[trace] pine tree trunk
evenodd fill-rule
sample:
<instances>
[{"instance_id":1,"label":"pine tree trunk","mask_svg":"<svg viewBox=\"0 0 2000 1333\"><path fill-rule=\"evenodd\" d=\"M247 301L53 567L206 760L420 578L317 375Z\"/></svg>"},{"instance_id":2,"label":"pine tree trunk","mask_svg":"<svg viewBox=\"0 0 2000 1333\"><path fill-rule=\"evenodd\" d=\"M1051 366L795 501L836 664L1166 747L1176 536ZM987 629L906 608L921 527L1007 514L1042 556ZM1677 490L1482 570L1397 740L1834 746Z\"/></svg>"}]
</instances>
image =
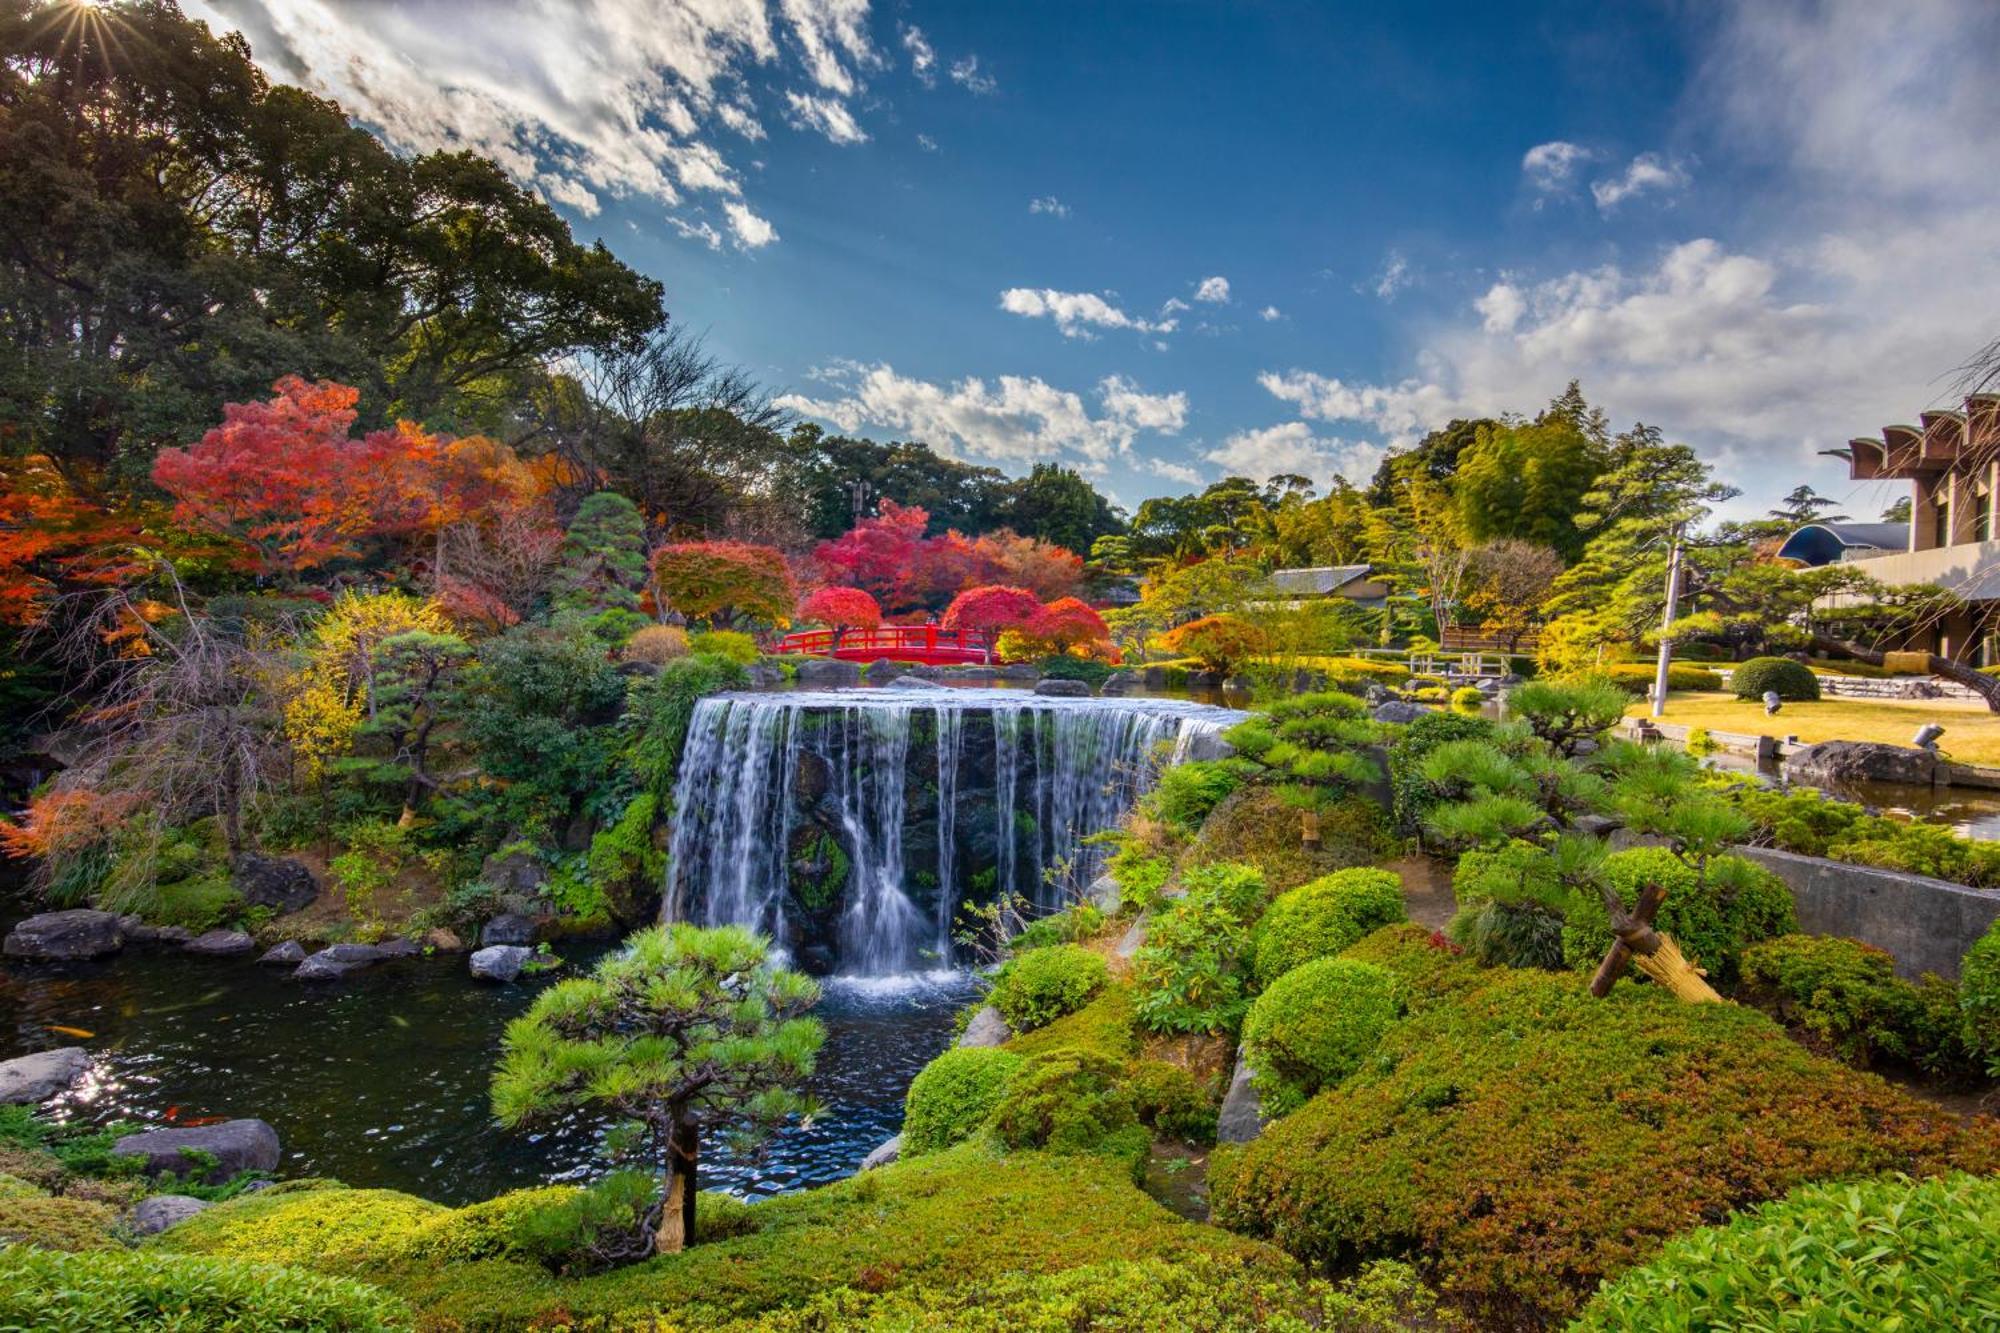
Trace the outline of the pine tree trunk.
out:
<instances>
[{"instance_id":1,"label":"pine tree trunk","mask_svg":"<svg viewBox=\"0 0 2000 1333\"><path fill-rule=\"evenodd\" d=\"M663 1254L679 1253L695 1241L699 1131L692 1123L677 1121L669 1134L665 1181L665 1199L655 1239L655 1252Z\"/></svg>"}]
</instances>

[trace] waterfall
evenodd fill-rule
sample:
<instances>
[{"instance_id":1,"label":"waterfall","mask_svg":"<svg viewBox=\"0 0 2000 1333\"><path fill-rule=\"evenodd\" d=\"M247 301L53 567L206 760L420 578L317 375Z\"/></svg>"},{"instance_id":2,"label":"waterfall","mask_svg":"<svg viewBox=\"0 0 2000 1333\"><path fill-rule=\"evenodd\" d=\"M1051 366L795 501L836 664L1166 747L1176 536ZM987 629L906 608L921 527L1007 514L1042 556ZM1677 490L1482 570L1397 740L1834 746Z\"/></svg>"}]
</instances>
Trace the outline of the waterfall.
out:
<instances>
[{"instance_id":1,"label":"waterfall","mask_svg":"<svg viewBox=\"0 0 2000 1333\"><path fill-rule=\"evenodd\" d=\"M1102 853L1080 839L1115 824L1150 785L1162 763L1184 761L1199 742L1242 717L1227 710L1177 700L1054 698L1001 689L936 689L727 693L702 699L694 710L676 787L664 919L748 925L835 971L882 976L950 963L952 922L964 901L1013 891L1049 911L1097 872Z\"/></svg>"}]
</instances>

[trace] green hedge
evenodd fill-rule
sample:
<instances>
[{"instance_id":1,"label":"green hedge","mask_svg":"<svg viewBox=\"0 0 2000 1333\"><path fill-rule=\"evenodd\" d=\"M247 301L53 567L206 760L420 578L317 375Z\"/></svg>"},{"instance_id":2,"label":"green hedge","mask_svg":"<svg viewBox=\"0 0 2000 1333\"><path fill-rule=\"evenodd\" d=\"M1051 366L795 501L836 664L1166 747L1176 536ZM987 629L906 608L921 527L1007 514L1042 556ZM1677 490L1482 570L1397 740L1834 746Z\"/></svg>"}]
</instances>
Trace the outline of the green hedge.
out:
<instances>
[{"instance_id":1,"label":"green hedge","mask_svg":"<svg viewBox=\"0 0 2000 1333\"><path fill-rule=\"evenodd\" d=\"M1653 663L1612 664L1594 669L1590 674L1606 679L1634 698L1645 698L1657 678L1657 665ZM1723 678L1713 670L1674 662L1669 668L1668 685L1669 691L1721 691L1724 687Z\"/></svg>"},{"instance_id":2,"label":"green hedge","mask_svg":"<svg viewBox=\"0 0 2000 1333\"><path fill-rule=\"evenodd\" d=\"M146 1330L176 1333L282 1333L287 1330L311 1330L315 1333L362 1333L413 1328L414 1318L405 1302L365 1283L261 1263L118 1249L70 1255L18 1247L0 1251L0 1327L61 1333L135 1333Z\"/></svg>"},{"instance_id":3,"label":"green hedge","mask_svg":"<svg viewBox=\"0 0 2000 1333\"><path fill-rule=\"evenodd\" d=\"M1109 972L1103 956L1074 944L1057 944L1031 949L1010 960L1001 971L989 998L1015 1033L1029 1031L1081 1009L1104 985Z\"/></svg>"},{"instance_id":4,"label":"green hedge","mask_svg":"<svg viewBox=\"0 0 2000 1333\"><path fill-rule=\"evenodd\" d=\"M1740 959L1744 996L1792 1027L1810 1045L1862 1069L1886 1059L1908 1063L1947 1078L1964 1078L1975 1072L1962 1030L1959 988L1932 975L1915 984L1896 976L1891 954L1856 940L1827 936L1788 934L1745 948Z\"/></svg>"},{"instance_id":5,"label":"green hedge","mask_svg":"<svg viewBox=\"0 0 2000 1333\"><path fill-rule=\"evenodd\" d=\"M1213 1216L1222 1226L1273 1239L1310 1264L1337 1264L1361 1255L1404 1254L1434 1270L1443 1288L1510 1327L1574 1313L1601 1281L1652 1259L1669 1237L1807 1182L1900 1170L1918 1175L2000 1169L2000 1122L1946 1115L1870 1076L1810 1054L1763 1014L1739 1005L1685 1005L1658 988L1622 986L1607 999L1592 999L1575 977L1451 962L1402 926L1379 933L1358 949L1427 988L1356 1072L1234 1153L1218 1152L1210 1171Z\"/></svg>"},{"instance_id":6,"label":"green hedge","mask_svg":"<svg viewBox=\"0 0 2000 1333\"><path fill-rule=\"evenodd\" d=\"M1007 1080L1023 1063L1021 1056L999 1048L952 1048L939 1055L916 1076L906 1094L901 1153L909 1158L941 1150L972 1136L986 1123L1000 1099Z\"/></svg>"},{"instance_id":7,"label":"green hedge","mask_svg":"<svg viewBox=\"0 0 2000 1333\"><path fill-rule=\"evenodd\" d=\"M1337 954L1378 928L1406 919L1402 882L1395 873L1375 868L1354 868L1338 871L1279 895L1270 903L1257 927L1254 940L1254 974L1259 984L1268 987L1286 972L1309 961Z\"/></svg>"},{"instance_id":8,"label":"green hedge","mask_svg":"<svg viewBox=\"0 0 2000 1333\"><path fill-rule=\"evenodd\" d=\"M1819 682L1812 670L1803 664L1786 658L1762 657L1752 659L1734 668L1730 682L1730 689L1739 699L1758 700L1767 692L1776 692L1781 699L1789 701L1817 701L1821 696Z\"/></svg>"},{"instance_id":9,"label":"green hedge","mask_svg":"<svg viewBox=\"0 0 2000 1333\"><path fill-rule=\"evenodd\" d=\"M1627 906L1634 905L1646 884L1662 883L1668 891L1656 921L1659 930L1673 938L1685 956L1706 970L1712 983L1726 986L1735 982L1740 954L1748 945L1798 929L1791 891L1769 871L1733 854L1715 857L1708 864L1705 879L1663 847L1638 847L1611 854L1603 860L1603 877ZM1563 954L1569 968L1594 970L1614 940L1601 900L1582 894L1567 914L1563 935Z\"/></svg>"},{"instance_id":10,"label":"green hedge","mask_svg":"<svg viewBox=\"0 0 2000 1333\"><path fill-rule=\"evenodd\" d=\"M1745 1213L1724 1226L1703 1228L1670 1242L1656 1260L1611 1284L1593 1300L1571 1333L1605 1333L1633 1329L1944 1330L2000 1327L2000 1179L1953 1175L1923 1182L1899 1178L1806 1187L1781 1201Z\"/></svg>"},{"instance_id":11,"label":"green hedge","mask_svg":"<svg viewBox=\"0 0 2000 1333\"><path fill-rule=\"evenodd\" d=\"M1805 787L1785 792L1747 787L1737 792L1734 800L1756 825L1759 840L1789 851L1945 879L1975 887L2000 887L2000 844L1965 838L1942 826L1870 814L1861 806Z\"/></svg>"},{"instance_id":12,"label":"green hedge","mask_svg":"<svg viewBox=\"0 0 2000 1333\"><path fill-rule=\"evenodd\" d=\"M1254 1072L1262 1111L1268 1118L1290 1114L1323 1087L1335 1085L1352 1073L1373 1050L1401 1009L1395 975L1372 963L1329 957L1303 964L1284 973L1253 1004L1245 1018L1242 1043L1244 1053Z\"/></svg>"},{"instance_id":13,"label":"green hedge","mask_svg":"<svg viewBox=\"0 0 2000 1333\"><path fill-rule=\"evenodd\" d=\"M1964 1023L1964 1035L1975 1056L1984 1061L1991 1076L2000 1078L2000 921L1996 921L1963 957L1959 987Z\"/></svg>"}]
</instances>

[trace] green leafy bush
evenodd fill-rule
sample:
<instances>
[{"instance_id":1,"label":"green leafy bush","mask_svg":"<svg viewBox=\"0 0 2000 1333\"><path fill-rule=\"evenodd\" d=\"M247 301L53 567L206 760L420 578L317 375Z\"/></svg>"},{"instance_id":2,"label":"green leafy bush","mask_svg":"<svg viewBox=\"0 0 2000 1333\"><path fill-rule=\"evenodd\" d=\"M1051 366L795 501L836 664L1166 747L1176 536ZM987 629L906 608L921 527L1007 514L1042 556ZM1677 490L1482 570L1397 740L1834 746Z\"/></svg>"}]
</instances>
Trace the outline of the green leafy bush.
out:
<instances>
[{"instance_id":1,"label":"green leafy bush","mask_svg":"<svg viewBox=\"0 0 2000 1333\"><path fill-rule=\"evenodd\" d=\"M1009 1075L989 1123L997 1139L1011 1150L1044 1149L1059 1153L1111 1153L1122 1155L1143 1151L1148 1137L1139 1125L1133 1098L1124 1086L1125 1064L1091 1052L1075 1050L1057 1050L1029 1059Z\"/></svg>"},{"instance_id":2,"label":"green leafy bush","mask_svg":"<svg viewBox=\"0 0 2000 1333\"><path fill-rule=\"evenodd\" d=\"M1402 882L1393 872L1366 867L1341 870L1279 895L1270 904L1256 928L1254 944L1256 982L1267 987L1289 970L1312 960L1337 954L1377 928L1406 919Z\"/></svg>"},{"instance_id":3,"label":"green leafy bush","mask_svg":"<svg viewBox=\"0 0 2000 1333\"><path fill-rule=\"evenodd\" d=\"M1785 701L1815 701L1822 697L1818 679L1806 665L1786 658L1759 656L1735 667L1730 680L1730 689L1738 699L1758 700L1767 692L1775 692Z\"/></svg>"},{"instance_id":4,"label":"green leafy bush","mask_svg":"<svg viewBox=\"0 0 2000 1333\"><path fill-rule=\"evenodd\" d=\"M1007 942L1008 950L1015 955L1059 944L1076 943L1092 938L1104 928L1105 915L1094 903L1083 902L1033 921Z\"/></svg>"},{"instance_id":5,"label":"green leafy bush","mask_svg":"<svg viewBox=\"0 0 2000 1333\"><path fill-rule=\"evenodd\" d=\"M1638 847L1611 854L1603 860L1602 875L1624 904L1633 906L1644 886L1658 882L1668 889L1655 924L1673 939L1686 957L1706 970L1713 984L1727 986L1736 980L1740 955L1746 946L1798 929L1791 891L1771 873L1740 857L1725 855L1709 860L1704 877L1663 847ZM1567 965L1578 970L1594 970L1613 941L1602 901L1593 895L1579 895L1566 918L1562 944Z\"/></svg>"},{"instance_id":6,"label":"green leafy bush","mask_svg":"<svg viewBox=\"0 0 2000 1333\"><path fill-rule=\"evenodd\" d=\"M1809 1044L1855 1066L1866 1069L1883 1057L1908 1063L1942 1075L1966 1074L1967 1054L1949 1014L1957 1008L1955 987L1932 977L1923 988L1896 976L1891 954L1855 940L1790 933L1746 948L1740 961L1744 995L1802 1034Z\"/></svg>"},{"instance_id":7,"label":"green leafy bush","mask_svg":"<svg viewBox=\"0 0 2000 1333\"><path fill-rule=\"evenodd\" d=\"M1056 944L1023 952L1008 962L1000 973L989 998L1014 1032L1025 1032L1081 1009L1106 981L1108 969L1103 956L1073 944Z\"/></svg>"},{"instance_id":8,"label":"green leafy bush","mask_svg":"<svg viewBox=\"0 0 2000 1333\"><path fill-rule=\"evenodd\" d=\"M1213 1143L1219 1111L1212 1097L1185 1067L1163 1060L1142 1060L1133 1066L1126 1083L1140 1121L1162 1136L1197 1144Z\"/></svg>"},{"instance_id":9,"label":"green leafy bush","mask_svg":"<svg viewBox=\"0 0 2000 1333\"><path fill-rule=\"evenodd\" d=\"M1241 785L1242 779L1235 766L1223 761L1190 761L1168 767L1160 773L1157 783L1142 801L1142 808L1150 817L1187 832L1197 829L1217 805Z\"/></svg>"},{"instance_id":10,"label":"green leafy bush","mask_svg":"<svg viewBox=\"0 0 2000 1333\"><path fill-rule=\"evenodd\" d=\"M2000 1078L2000 920L1996 922L1967 952L1962 960L1959 993L1964 1022L1964 1037L1976 1057L1985 1061L1990 1075Z\"/></svg>"},{"instance_id":11,"label":"green leafy bush","mask_svg":"<svg viewBox=\"0 0 2000 1333\"><path fill-rule=\"evenodd\" d=\"M1594 999L1571 977L1450 962L1395 927L1363 943L1402 977L1432 977L1360 1069L1235 1153L1213 1161L1209 1175L1215 1220L1230 1228L1271 1238L1311 1264L1389 1252L1409 1253L1433 1267L1444 1289L1509 1326L1572 1314L1604 1278L1650 1260L1669 1237L1805 1182L1900 1170L1916 1174L2000 1168L2000 1123L1947 1116L1879 1080L1808 1053L1762 1013L1739 1005L1686 1005L1657 988L1621 987L1607 999Z\"/></svg>"},{"instance_id":12,"label":"green leafy bush","mask_svg":"<svg viewBox=\"0 0 2000 1333\"><path fill-rule=\"evenodd\" d=\"M1261 873L1248 866L1224 864L1194 868L1183 875L1184 895L1157 914L1149 924L1146 942L1134 957L1134 978L1138 988L1137 1011L1142 1022L1156 1032L1220 1032L1233 1030L1244 1009L1244 984L1251 929L1265 901L1266 885Z\"/></svg>"},{"instance_id":13,"label":"green leafy bush","mask_svg":"<svg viewBox=\"0 0 2000 1333\"><path fill-rule=\"evenodd\" d=\"M1637 1329L1969 1329L2000 1326L2000 1179L1958 1174L1916 1182L1905 1177L1810 1186L1736 1217L1725 1226L1703 1228L1670 1241L1655 1260L1606 1286L1572 1327L1574 1333Z\"/></svg>"},{"instance_id":14,"label":"green leafy bush","mask_svg":"<svg viewBox=\"0 0 2000 1333\"><path fill-rule=\"evenodd\" d=\"M1107 871L1116 880L1119 890L1119 911L1134 913L1147 911L1158 905L1163 890L1172 874L1173 864L1170 857L1156 853L1141 839L1128 833L1117 835L1116 849L1106 864Z\"/></svg>"},{"instance_id":15,"label":"green leafy bush","mask_svg":"<svg viewBox=\"0 0 2000 1333\"><path fill-rule=\"evenodd\" d=\"M1003 1048L1024 1057L1065 1049L1081 1049L1123 1061L1136 1054L1139 1042L1133 985L1114 980L1104 986L1090 1003L1074 1013L1029 1032L1014 1035Z\"/></svg>"},{"instance_id":16,"label":"green leafy bush","mask_svg":"<svg viewBox=\"0 0 2000 1333\"><path fill-rule=\"evenodd\" d=\"M1828 796L1813 788L1795 788L1787 792L1747 787L1733 794L1734 803L1752 820L1758 841L1789 851L1939 878L1976 887L2000 887L2000 844L1964 838L1944 826L1870 814L1858 804Z\"/></svg>"},{"instance_id":17,"label":"green leafy bush","mask_svg":"<svg viewBox=\"0 0 2000 1333\"><path fill-rule=\"evenodd\" d=\"M1321 958L1285 972L1251 1005L1243 1025L1243 1050L1253 1070L1263 1112L1273 1117L1289 1114L1324 1087L1335 1085L1360 1066L1401 1011L1395 975L1375 964L1341 958Z\"/></svg>"},{"instance_id":18,"label":"green leafy bush","mask_svg":"<svg viewBox=\"0 0 2000 1333\"><path fill-rule=\"evenodd\" d=\"M243 896L223 873L211 873L159 885L154 906L148 914L157 924L181 926L199 933L240 919L244 908Z\"/></svg>"},{"instance_id":19,"label":"green leafy bush","mask_svg":"<svg viewBox=\"0 0 2000 1333\"><path fill-rule=\"evenodd\" d=\"M0 1327L89 1333L176 1333L197 1330L313 1330L317 1333L372 1333L413 1328L415 1318L403 1300L363 1282L313 1274L268 1264L118 1249L68 1255L16 1246L0 1252Z\"/></svg>"},{"instance_id":20,"label":"green leafy bush","mask_svg":"<svg viewBox=\"0 0 2000 1333\"><path fill-rule=\"evenodd\" d=\"M1609 682L1630 697L1643 698L1648 695L1657 677L1657 665L1652 663L1611 664L1594 669L1590 675ZM1713 670L1676 663L1669 666L1668 685L1669 691L1719 691L1723 689L1723 678Z\"/></svg>"},{"instance_id":21,"label":"green leafy bush","mask_svg":"<svg viewBox=\"0 0 2000 1333\"><path fill-rule=\"evenodd\" d=\"M1494 723L1486 718L1454 712L1430 712L1408 725L1389 748L1390 768L1394 820L1399 830L1408 835L1418 831L1433 806L1446 797L1424 779L1421 771L1424 759L1439 746L1456 741L1489 739L1494 732Z\"/></svg>"},{"instance_id":22,"label":"green leafy bush","mask_svg":"<svg viewBox=\"0 0 2000 1333\"><path fill-rule=\"evenodd\" d=\"M1034 665L1044 679L1080 680L1094 687L1101 686L1116 669L1110 664L1094 658L1079 657L1071 654L1056 654L1041 658Z\"/></svg>"},{"instance_id":23,"label":"green leafy bush","mask_svg":"<svg viewBox=\"0 0 2000 1333\"><path fill-rule=\"evenodd\" d=\"M999 1103L1006 1080L1023 1064L1022 1056L997 1048L949 1048L917 1074L906 1094L901 1151L904 1156L914 1157L941 1150L972 1136L986 1123Z\"/></svg>"},{"instance_id":24,"label":"green leafy bush","mask_svg":"<svg viewBox=\"0 0 2000 1333\"><path fill-rule=\"evenodd\" d=\"M1469 685L1458 688L1451 693L1450 700L1453 709L1457 712L1474 715L1478 714L1487 701L1487 694L1478 687Z\"/></svg>"},{"instance_id":25,"label":"green leafy bush","mask_svg":"<svg viewBox=\"0 0 2000 1333\"><path fill-rule=\"evenodd\" d=\"M692 654L720 657L744 667L754 665L761 655L753 636L745 632L723 630L700 631L689 636L689 649Z\"/></svg>"}]
</instances>

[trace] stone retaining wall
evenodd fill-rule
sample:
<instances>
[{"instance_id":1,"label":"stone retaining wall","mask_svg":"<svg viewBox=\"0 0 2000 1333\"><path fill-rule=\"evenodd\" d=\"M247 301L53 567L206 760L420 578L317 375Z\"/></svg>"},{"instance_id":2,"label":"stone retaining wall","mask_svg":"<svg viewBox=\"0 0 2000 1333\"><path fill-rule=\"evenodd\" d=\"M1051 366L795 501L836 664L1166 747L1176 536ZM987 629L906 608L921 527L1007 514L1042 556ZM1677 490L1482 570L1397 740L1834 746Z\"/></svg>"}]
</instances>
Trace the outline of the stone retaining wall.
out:
<instances>
[{"instance_id":1,"label":"stone retaining wall","mask_svg":"<svg viewBox=\"0 0 2000 1333\"><path fill-rule=\"evenodd\" d=\"M1914 979L1926 971L1956 980L1962 955L2000 916L2000 891L1974 888L1949 881L1845 863L1768 848L1740 847L1736 851L1773 872L1791 888L1802 930L1811 933L1851 937L1887 950L1895 956L1898 974Z\"/></svg>"}]
</instances>

